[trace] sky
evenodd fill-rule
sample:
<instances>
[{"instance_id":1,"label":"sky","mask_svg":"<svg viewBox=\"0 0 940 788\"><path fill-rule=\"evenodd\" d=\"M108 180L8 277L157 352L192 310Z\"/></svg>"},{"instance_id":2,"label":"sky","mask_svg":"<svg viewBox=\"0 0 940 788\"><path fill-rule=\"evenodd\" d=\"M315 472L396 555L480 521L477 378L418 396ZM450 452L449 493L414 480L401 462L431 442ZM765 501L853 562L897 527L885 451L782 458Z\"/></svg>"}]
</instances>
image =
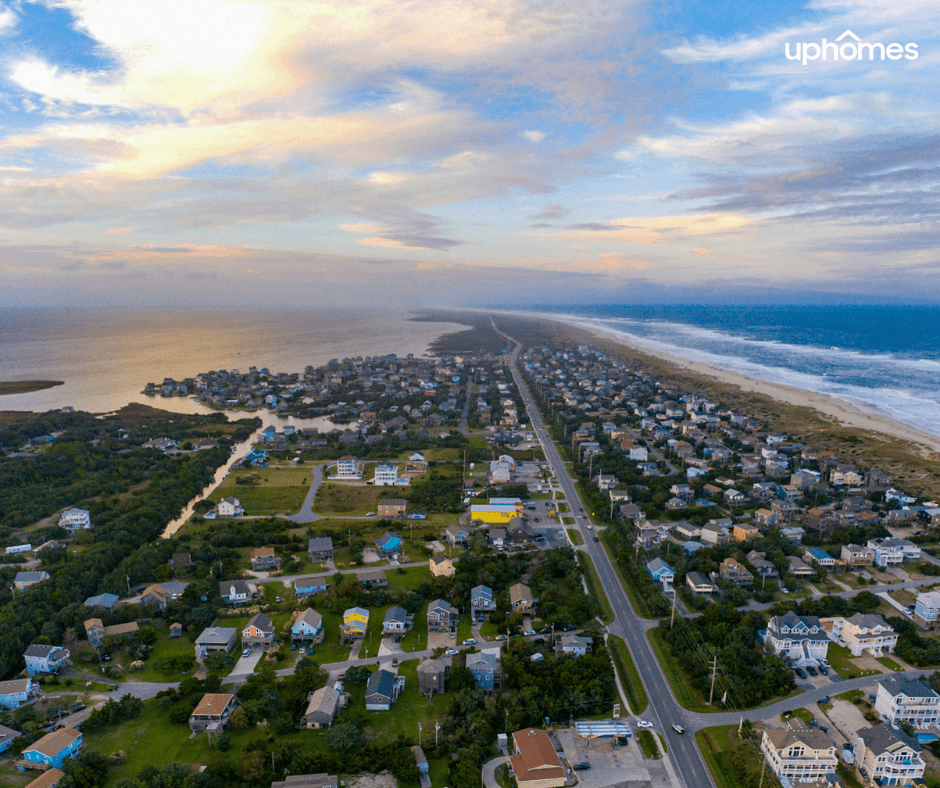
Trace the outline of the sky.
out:
<instances>
[{"instance_id":1,"label":"sky","mask_svg":"<svg viewBox=\"0 0 940 788\"><path fill-rule=\"evenodd\" d=\"M0 306L341 305L391 306L641 302L940 301L938 190L940 183L940 41L936 0L815 0L811 2L667 2L567 0L324 0L0 0Z\"/></svg>"}]
</instances>

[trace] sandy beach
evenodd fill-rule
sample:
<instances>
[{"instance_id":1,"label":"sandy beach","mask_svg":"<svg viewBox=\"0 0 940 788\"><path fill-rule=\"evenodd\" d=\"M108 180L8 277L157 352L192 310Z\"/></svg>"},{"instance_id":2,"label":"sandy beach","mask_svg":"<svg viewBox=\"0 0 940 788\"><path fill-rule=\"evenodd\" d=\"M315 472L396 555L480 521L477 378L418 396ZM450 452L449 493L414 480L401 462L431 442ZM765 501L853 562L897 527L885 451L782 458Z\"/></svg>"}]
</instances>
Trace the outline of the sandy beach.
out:
<instances>
[{"instance_id":1,"label":"sandy beach","mask_svg":"<svg viewBox=\"0 0 940 788\"><path fill-rule=\"evenodd\" d=\"M861 428L891 436L925 448L924 456L934 453L940 453L940 437L924 433L888 417L863 408L850 401L820 393L750 377L702 362L694 361L652 350L639 344L632 343L620 334L582 325L574 321L556 319L548 315L539 315L540 318L553 320L582 329L600 338L615 341L634 350L660 359L676 366L739 388L746 391L756 392L792 405L811 408L845 426Z\"/></svg>"}]
</instances>

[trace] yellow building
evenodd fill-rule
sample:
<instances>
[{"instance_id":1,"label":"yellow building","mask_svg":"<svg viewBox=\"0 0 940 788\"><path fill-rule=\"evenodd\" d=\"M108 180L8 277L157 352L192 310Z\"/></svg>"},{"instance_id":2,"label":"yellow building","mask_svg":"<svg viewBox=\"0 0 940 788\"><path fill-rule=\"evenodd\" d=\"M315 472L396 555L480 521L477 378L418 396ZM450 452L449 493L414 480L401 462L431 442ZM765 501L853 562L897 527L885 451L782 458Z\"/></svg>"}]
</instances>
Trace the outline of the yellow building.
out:
<instances>
[{"instance_id":1,"label":"yellow building","mask_svg":"<svg viewBox=\"0 0 940 788\"><path fill-rule=\"evenodd\" d=\"M449 558L437 556L431 556L429 559L429 566L432 576L437 576L452 577L455 573L455 568L453 563Z\"/></svg>"},{"instance_id":2,"label":"yellow building","mask_svg":"<svg viewBox=\"0 0 940 788\"><path fill-rule=\"evenodd\" d=\"M477 521L489 524L502 524L507 523L517 515L517 509L515 505L502 504L498 505L475 505L470 507L470 517L471 521Z\"/></svg>"},{"instance_id":3,"label":"yellow building","mask_svg":"<svg viewBox=\"0 0 940 788\"><path fill-rule=\"evenodd\" d=\"M369 620L369 611L363 608L355 607L346 610L343 616L342 633L349 637L360 637L364 636Z\"/></svg>"}]
</instances>

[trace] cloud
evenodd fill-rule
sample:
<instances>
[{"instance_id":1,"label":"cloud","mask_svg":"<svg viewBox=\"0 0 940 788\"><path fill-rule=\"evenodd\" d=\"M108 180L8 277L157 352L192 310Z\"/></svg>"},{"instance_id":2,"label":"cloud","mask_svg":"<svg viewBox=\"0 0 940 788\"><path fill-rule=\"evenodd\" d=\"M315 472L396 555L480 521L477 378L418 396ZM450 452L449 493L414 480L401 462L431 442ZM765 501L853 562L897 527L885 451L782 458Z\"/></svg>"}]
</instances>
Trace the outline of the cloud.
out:
<instances>
[{"instance_id":1,"label":"cloud","mask_svg":"<svg viewBox=\"0 0 940 788\"><path fill-rule=\"evenodd\" d=\"M529 130L521 133L520 136L528 141L536 144L541 142L545 139L546 135L545 133L539 131Z\"/></svg>"},{"instance_id":2,"label":"cloud","mask_svg":"<svg viewBox=\"0 0 940 788\"><path fill-rule=\"evenodd\" d=\"M14 11L8 7L0 6L0 37L12 34L17 26L18 22L18 18Z\"/></svg>"},{"instance_id":3,"label":"cloud","mask_svg":"<svg viewBox=\"0 0 940 788\"><path fill-rule=\"evenodd\" d=\"M688 251L693 254L701 256L706 257L710 256L714 254L714 250L706 247L691 247Z\"/></svg>"},{"instance_id":4,"label":"cloud","mask_svg":"<svg viewBox=\"0 0 940 788\"><path fill-rule=\"evenodd\" d=\"M536 213L529 216L529 219L545 221L553 221L563 219L569 215L570 211L562 205L556 203L545 207L542 211Z\"/></svg>"},{"instance_id":5,"label":"cloud","mask_svg":"<svg viewBox=\"0 0 940 788\"><path fill-rule=\"evenodd\" d=\"M575 225L560 234L562 238L586 239L622 240L638 244L655 244L673 237L694 237L736 231L751 224L753 220L743 215L734 213L714 213L701 215L627 218L608 223Z\"/></svg>"}]
</instances>

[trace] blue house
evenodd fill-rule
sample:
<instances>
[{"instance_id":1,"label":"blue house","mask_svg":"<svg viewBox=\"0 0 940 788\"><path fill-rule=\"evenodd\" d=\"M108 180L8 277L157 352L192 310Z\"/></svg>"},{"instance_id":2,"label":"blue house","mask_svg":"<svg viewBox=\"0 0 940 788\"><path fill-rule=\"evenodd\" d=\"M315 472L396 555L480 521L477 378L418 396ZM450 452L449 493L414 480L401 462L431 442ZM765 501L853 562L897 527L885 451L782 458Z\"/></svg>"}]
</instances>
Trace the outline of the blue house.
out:
<instances>
[{"instance_id":1,"label":"blue house","mask_svg":"<svg viewBox=\"0 0 940 788\"><path fill-rule=\"evenodd\" d=\"M662 559L658 557L647 563L647 570L654 581L660 584L664 591L669 592L673 590L672 584L676 574L676 570L670 566Z\"/></svg>"},{"instance_id":2,"label":"blue house","mask_svg":"<svg viewBox=\"0 0 940 788\"><path fill-rule=\"evenodd\" d=\"M68 661L70 654L68 650L58 646L39 644L31 644L23 654L29 676L54 673Z\"/></svg>"},{"instance_id":3,"label":"blue house","mask_svg":"<svg viewBox=\"0 0 940 788\"><path fill-rule=\"evenodd\" d=\"M0 707L4 708L13 709L19 708L23 703L27 702L28 698L35 688L31 679L28 678L24 679L18 679L0 682Z\"/></svg>"},{"instance_id":4,"label":"blue house","mask_svg":"<svg viewBox=\"0 0 940 788\"><path fill-rule=\"evenodd\" d=\"M266 463L268 455L266 451L254 449L246 455L242 463L253 465L261 465Z\"/></svg>"},{"instance_id":5,"label":"blue house","mask_svg":"<svg viewBox=\"0 0 940 788\"><path fill-rule=\"evenodd\" d=\"M383 536L378 539L375 543L379 551L386 556L392 555L400 552L402 547L402 541L400 537L387 531Z\"/></svg>"},{"instance_id":6,"label":"blue house","mask_svg":"<svg viewBox=\"0 0 940 788\"><path fill-rule=\"evenodd\" d=\"M30 764L52 768L61 768L66 759L77 757L82 741L82 733L74 728L66 727L42 737L22 753L23 760ZM20 770L25 770L26 766L19 766Z\"/></svg>"},{"instance_id":7,"label":"blue house","mask_svg":"<svg viewBox=\"0 0 940 788\"><path fill-rule=\"evenodd\" d=\"M84 606L89 607L100 607L106 609L111 612L119 600L117 595L110 593L105 593L87 598L84 602Z\"/></svg>"},{"instance_id":8,"label":"blue house","mask_svg":"<svg viewBox=\"0 0 940 788\"><path fill-rule=\"evenodd\" d=\"M0 726L0 753L6 752L11 745L14 739L21 735L19 732L1 725Z\"/></svg>"},{"instance_id":9,"label":"blue house","mask_svg":"<svg viewBox=\"0 0 940 788\"><path fill-rule=\"evenodd\" d=\"M466 666L471 672L478 688L486 690L493 690L501 681L501 663L500 652L498 648L485 649L478 653L467 655Z\"/></svg>"},{"instance_id":10,"label":"blue house","mask_svg":"<svg viewBox=\"0 0 940 788\"><path fill-rule=\"evenodd\" d=\"M295 581L294 586L296 596L301 597L309 596L316 593L327 589L327 582L325 577L309 577L307 578L300 578Z\"/></svg>"},{"instance_id":11,"label":"blue house","mask_svg":"<svg viewBox=\"0 0 940 788\"><path fill-rule=\"evenodd\" d=\"M307 643L319 644L323 638L323 631L322 616L311 608L307 608L300 613L291 627L291 640Z\"/></svg>"}]
</instances>

